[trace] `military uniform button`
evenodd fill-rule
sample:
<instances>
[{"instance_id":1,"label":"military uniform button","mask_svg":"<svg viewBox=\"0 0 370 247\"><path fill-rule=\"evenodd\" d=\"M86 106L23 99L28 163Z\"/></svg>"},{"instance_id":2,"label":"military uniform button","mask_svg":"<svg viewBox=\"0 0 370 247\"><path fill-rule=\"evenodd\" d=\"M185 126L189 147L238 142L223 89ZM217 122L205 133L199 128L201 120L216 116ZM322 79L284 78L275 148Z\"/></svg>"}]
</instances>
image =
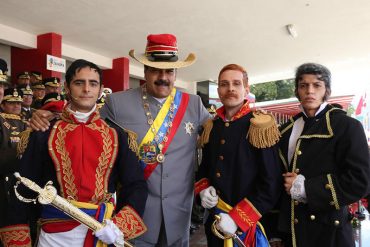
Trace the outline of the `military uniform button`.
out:
<instances>
[{"instance_id":1,"label":"military uniform button","mask_svg":"<svg viewBox=\"0 0 370 247\"><path fill-rule=\"evenodd\" d=\"M331 185L330 184L326 184L325 187L325 189L330 190L331 189Z\"/></svg>"},{"instance_id":2,"label":"military uniform button","mask_svg":"<svg viewBox=\"0 0 370 247\"><path fill-rule=\"evenodd\" d=\"M298 219L294 219L294 224L298 224Z\"/></svg>"},{"instance_id":3,"label":"military uniform button","mask_svg":"<svg viewBox=\"0 0 370 247\"><path fill-rule=\"evenodd\" d=\"M219 142L222 144L225 144L226 141L223 139Z\"/></svg>"},{"instance_id":4,"label":"military uniform button","mask_svg":"<svg viewBox=\"0 0 370 247\"><path fill-rule=\"evenodd\" d=\"M300 155L302 155L302 151L300 150L298 150L297 154Z\"/></svg>"},{"instance_id":5,"label":"military uniform button","mask_svg":"<svg viewBox=\"0 0 370 247\"><path fill-rule=\"evenodd\" d=\"M334 223L335 226L339 226L340 222L339 220L335 220Z\"/></svg>"},{"instance_id":6,"label":"military uniform button","mask_svg":"<svg viewBox=\"0 0 370 247\"><path fill-rule=\"evenodd\" d=\"M225 125L225 127L229 127L230 126L229 122L226 122Z\"/></svg>"},{"instance_id":7,"label":"military uniform button","mask_svg":"<svg viewBox=\"0 0 370 247\"><path fill-rule=\"evenodd\" d=\"M295 168L295 173L297 173L297 175L300 171L301 170L297 168L296 170Z\"/></svg>"},{"instance_id":8,"label":"military uniform button","mask_svg":"<svg viewBox=\"0 0 370 247\"><path fill-rule=\"evenodd\" d=\"M9 177L7 175L5 178L5 181L8 181L9 179Z\"/></svg>"},{"instance_id":9,"label":"military uniform button","mask_svg":"<svg viewBox=\"0 0 370 247\"><path fill-rule=\"evenodd\" d=\"M295 200L294 201L294 205L297 205L295 206L299 205L299 201Z\"/></svg>"},{"instance_id":10,"label":"military uniform button","mask_svg":"<svg viewBox=\"0 0 370 247\"><path fill-rule=\"evenodd\" d=\"M222 177L221 176L221 175L218 171L216 174L217 179L218 178Z\"/></svg>"},{"instance_id":11,"label":"military uniform button","mask_svg":"<svg viewBox=\"0 0 370 247\"><path fill-rule=\"evenodd\" d=\"M219 158L220 160L224 160L224 156L220 155Z\"/></svg>"},{"instance_id":12,"label":"military uniform button","mask_svg":"<svg viewBox=\"0 0 370 247\"><path fill-rule=\"evenodd\" d=\"M315 220L315 215L311 215L310 218L312 221Z\"/></svg>"}]
</instances>

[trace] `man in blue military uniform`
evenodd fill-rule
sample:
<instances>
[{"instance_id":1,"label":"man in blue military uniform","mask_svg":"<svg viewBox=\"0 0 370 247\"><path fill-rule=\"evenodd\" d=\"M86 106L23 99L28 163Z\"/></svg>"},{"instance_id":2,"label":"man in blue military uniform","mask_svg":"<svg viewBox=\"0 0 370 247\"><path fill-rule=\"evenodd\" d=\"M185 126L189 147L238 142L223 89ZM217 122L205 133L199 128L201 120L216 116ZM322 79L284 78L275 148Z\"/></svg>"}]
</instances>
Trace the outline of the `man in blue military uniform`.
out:
<instances>
[{"instance_id":1,"label":"man in blue military uniform","mask_svg":"<svg viewBox=\"0 0 370 247\"><path fill-rule=\"evenodd\" d=\"M305 247L319 246L334 247L349 247L355 246L352 233L352 229L347 205L357 201L368 193L369 177L369 154L365 134L360 122L346 115L347 113L326 103L331 92L331 73L327 68L319 64L307 63L298 67L295 78L295 93L301 104L302 111L281 127L280 156L285 167L284 184L286 191L283 195L281 204L279 229L288 235L284 246Z\"/></svg>"},{"instance_id":2,"label":"man in blue military uniform","mask_svg":"<svg viewBox=\"0 0 370 247\"><path fill-rule=\"evenodd\" d=\"M249 102L245 100L249 90L247 71L242 67L235 64L228 64L220 71L218 81L218 93L223 106L216 111L216 118L204 125L204 130L200 139L200 144L204 145L203 154L203 160L199 168L195 190L200 196L202 206L208 209L210 213L205 225L208 246L229 246L230 239L224 241L216 236L212 231L212 224L217 214L221 219L215 226L222 231L224 235L229 235L237 234L247 247L258 241L258 246L268 246L268 242L262 235L262 228L258 221L264 213L268 212L275 204L280 194L282 181L279 158L276 145L279 135L274 118L270 115L259 112L252 112L249 106Z\"/></svg>"}]
</instances>

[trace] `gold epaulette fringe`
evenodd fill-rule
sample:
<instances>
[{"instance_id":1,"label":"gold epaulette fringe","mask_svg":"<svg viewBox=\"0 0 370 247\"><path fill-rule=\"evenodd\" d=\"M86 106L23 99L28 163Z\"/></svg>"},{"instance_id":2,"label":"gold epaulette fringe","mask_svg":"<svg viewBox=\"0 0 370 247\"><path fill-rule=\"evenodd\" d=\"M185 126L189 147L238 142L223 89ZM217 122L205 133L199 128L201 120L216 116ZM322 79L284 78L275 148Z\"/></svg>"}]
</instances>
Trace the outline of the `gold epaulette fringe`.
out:
<instances>
[{"instance_id":1,"label":"gold epaulette fringe","mask_svg":"<svg viewBox=\"0 0 370 247\"><path fill-rule=\"evenodd\" d=\"M30 133L31 135L32 129L30 128L25 129L27 130L22 131L19 135L20 140L19 141L17 145L17 157L21 157L25 151L28 145L29 139Z\"/></svg>"},{"instance_id":2,"label":"gold epaulette fringe","mask_svg":"<svg viewBox=\"0 0 370 247\"><path fill-rule=\"evenodd\" d=\"M128 140L129 148L138 156L139 152L138 154L139 147L138 149L137 137L138 137L136 133L135 132L124 128L124 130L128 135Z\"/></svg>"},{"instance_id":3,"label":"gold epaulette fringe","mask_svg":"<svg viewBox=\"0 0 370 247\"><path fill-rule=\"evenodd\" d=\"M0 113L0 114L4 119L8 119L21 120L21 117L18 115L14 114Z\"/></svg>"},{"instance_id":4,"label":"gold epaulette fringe","mask_svg":"<svg viewBox=\"0 0 370 247\"><path fill-rule=\"evenodd\" d=\"M213 127L213 121L212 119L208 119L203 125L203 131L198 140L197 145L198 148L203 148L205 144L206 144L210 141L209 140L210 133Z\"/></svg>"},{"instance_id":5,"label":"gold epaulette fringe","mask_svg":"<svg viewBox=\"0 0 370 247\"><path fill-rule=\"evenodd\" d=\"M247 138L249 138L249 142L256 148L265 148L270 147L277 143L281 136L276 123L275 119L272 114L264 113L260 111L253 112L253 118L251 118L251 122L249 130L247 134Z\"/></svg>"}]
</instances>

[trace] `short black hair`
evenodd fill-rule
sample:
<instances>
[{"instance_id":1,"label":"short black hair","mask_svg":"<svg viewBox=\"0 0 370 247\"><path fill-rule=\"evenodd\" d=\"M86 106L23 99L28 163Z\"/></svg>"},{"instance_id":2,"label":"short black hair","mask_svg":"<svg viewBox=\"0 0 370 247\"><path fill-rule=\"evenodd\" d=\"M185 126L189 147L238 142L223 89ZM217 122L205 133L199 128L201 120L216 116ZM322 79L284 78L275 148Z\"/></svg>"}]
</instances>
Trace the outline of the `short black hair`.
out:
<instances>
[{"instance_id":1,"label":"short black hair","mask_svg":"<svg viewBox=\"0 0 370 247\"><path fill-rule=\"evenodd\" d=\"M65 77L68 88L72 80L76 73L80 71L83 67L84 68L88 67L95 70L99 75L100 85L102 85L102 70L95 64L89 61L82 59L77 59L79 60L75 60L69 67L66 72L66 73Z\"/></svg>"},{"instance_id":2,"label":"short black hair","mask_svg":"<svg viewBox=\"0 0 370 247\"><path fill-rule=\"evenodd\" d=\"M295 76L295 90L297 98L298 96L297 92L298 90L298 82L302 79L303 75L307 74L316 75L318 79L324 82L325 84L326 92L324 98L325 102L327 100L331 93L331 73L328 68L320 64L314 63L304 63L297 68Z\"/></svg>"}]
</instances>

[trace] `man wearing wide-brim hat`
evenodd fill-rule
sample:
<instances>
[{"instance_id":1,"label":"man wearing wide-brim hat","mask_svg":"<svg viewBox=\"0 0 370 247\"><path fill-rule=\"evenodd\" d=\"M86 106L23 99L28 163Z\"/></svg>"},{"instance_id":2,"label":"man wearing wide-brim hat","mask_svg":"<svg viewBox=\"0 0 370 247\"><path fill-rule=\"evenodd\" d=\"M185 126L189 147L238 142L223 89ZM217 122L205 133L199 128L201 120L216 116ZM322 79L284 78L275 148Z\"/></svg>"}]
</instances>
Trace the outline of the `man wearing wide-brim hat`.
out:
<instances>
[{"instance_id":1,"label":"man wearing wide-brim hat","mask_svg":"<svg viewBox=\"0 0 370 247\"><path fill-rule=\"evenodd\" d=\"M138 133L139 156L144 173L147 180L149 193L144 214L144 221L148 228L147 232L135 241L135 246L189 246L189 238L190 220L193 197L193 177L194 171L196 143L198 127L209 118L209 114L202 104L200 97L181 92L174 87L178 68L187 67L195 62L195 55L190 53L185 60L178 59L178 50L176 37L171 34L148 35L145 54L136 54L134 50L129 51L130 56L144 65L144 75L146 83L139 88L123 92L119 92L108 95L105 105L101 109L102 116L109 118L123 127Z\"/></svg>"}]
</instances>

